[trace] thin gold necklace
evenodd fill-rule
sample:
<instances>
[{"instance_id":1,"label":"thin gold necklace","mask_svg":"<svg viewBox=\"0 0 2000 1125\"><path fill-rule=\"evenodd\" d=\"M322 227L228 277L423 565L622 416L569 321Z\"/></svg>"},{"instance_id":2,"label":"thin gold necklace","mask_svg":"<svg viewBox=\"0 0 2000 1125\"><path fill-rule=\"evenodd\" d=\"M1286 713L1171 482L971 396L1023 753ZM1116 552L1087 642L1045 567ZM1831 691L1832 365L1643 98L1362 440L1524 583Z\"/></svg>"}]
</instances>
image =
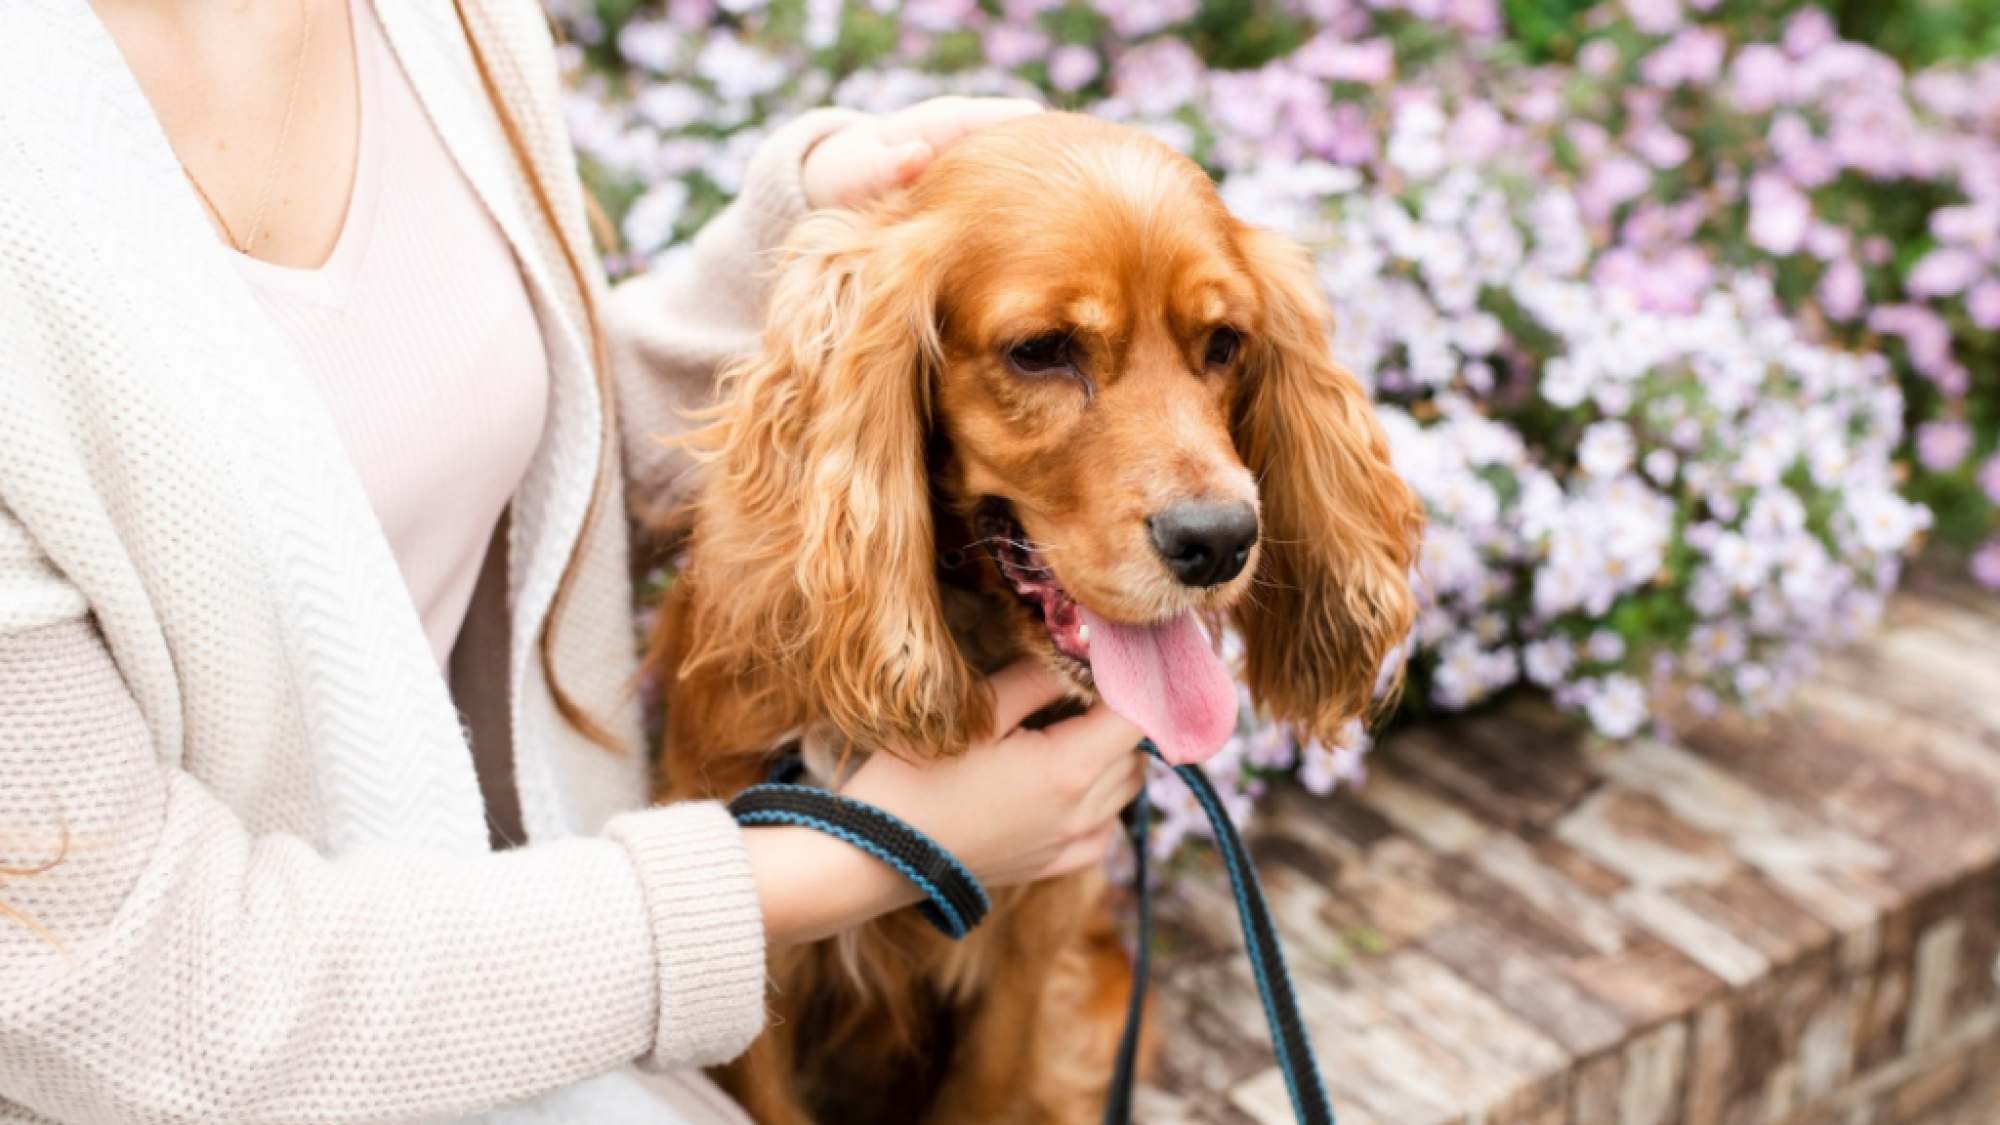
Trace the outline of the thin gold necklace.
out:
<instances>
[{"instance_id":1,"label":"thin gold necklace","mask_svg":"<svg viewBox=\"0 0 2000 1125\"><path fill-rule=\"evenodd\" d=\"M260 234L269 199L288 141L302 79L312 31L312 19L305 0L299 0L301 30L294 74L286 105L277 146L269 162L257 199L247 237L239 241L221 210L182 159L175 155L186 177L222 229L231 246L242 254L250 254Z\"/></svg>"}]
</instances>

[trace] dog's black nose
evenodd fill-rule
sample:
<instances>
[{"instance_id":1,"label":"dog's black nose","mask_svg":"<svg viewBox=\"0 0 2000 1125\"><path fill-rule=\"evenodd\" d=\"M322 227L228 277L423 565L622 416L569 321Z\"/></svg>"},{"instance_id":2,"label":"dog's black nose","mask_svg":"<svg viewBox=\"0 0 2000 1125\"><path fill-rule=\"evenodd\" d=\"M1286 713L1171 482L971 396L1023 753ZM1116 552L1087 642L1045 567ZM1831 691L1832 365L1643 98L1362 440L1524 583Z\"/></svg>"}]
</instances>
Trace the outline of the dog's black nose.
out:
<instances>
[{"instance_id":1,"label":"dog's black nose","mask_svg":"<svg viewBox=\"0 0 2000 1125\"><path fill-rule=\"evenodd\" d=\"M1240 574L1258 537L1259 525L1256 510L1247 503L1180 502L1147 519L1151 540L1172 573L1182 584L1193 587L1210 587L1226 582Z\"/></svg>"}]
</instances>

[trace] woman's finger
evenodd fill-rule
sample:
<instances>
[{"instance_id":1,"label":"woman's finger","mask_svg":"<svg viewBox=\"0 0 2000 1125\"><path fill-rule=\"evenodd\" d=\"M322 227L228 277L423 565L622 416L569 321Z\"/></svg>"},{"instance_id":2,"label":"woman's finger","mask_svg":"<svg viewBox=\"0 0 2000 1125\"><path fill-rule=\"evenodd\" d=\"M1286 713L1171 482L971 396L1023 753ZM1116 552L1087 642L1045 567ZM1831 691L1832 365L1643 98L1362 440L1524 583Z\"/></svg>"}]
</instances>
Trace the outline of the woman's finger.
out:
<instances>
[{"instance_id":1,"label":"woman's finger","mask_svg":"<svg viewBox=\"0 0 2000 1125\"><path fill-rule=\"evenodd\" d=\"M1068 844L1044 872L1041 877L1052 877L1091 868L1103 863L1111 848L1120 835L1120 824L1114 819L1091 833Z\"/></svg>"},{"instance_id":2,"label":"woman's finger","mask_svg":"<svg viewBox=\"0 0 2000 1125\"><path fill-rule=\"evenodd\" d=\"M1003 736L1018 727L1029 716L1068 695L1068 688L1045 663L1036 658L1023 658L1010 664L991 677L989 683L995 695L995 733Z\"/></svg>"},{"instance_id":3,"label":"woman's finger","mask_svg":"<svg viewBox=\"0 0 2000 1125\"><path fill-rule=\"evenodd\" d=\"M1065 757L1072 754L1088 758L1088 762L1079 764L1094 771L1117 760L1120 756L1136 747L1144 733L1111 710L1101 699L1082 714L1052 725L1045 732L1064 747Z\"/></svg>"},{"instance_id":4,"label":"woman's finger","mask_svg":"<svg viewBox=\"0 0 2000 1125\"><path fill-rule=\"evenodd\" d=\"M888 155L889 166L892 170L889 179L895 186L907 186L917 178L935 155L931 144L919 139L910 141L892 148Z\"/></svg>"},{"instance_id":5,"label":"woman's finger","mask_svg":"<svg viewBox=\"0 0 2000 1125\"><path fill-rule=\"evenodd\" d=\"M917 104L891 117L891 123L926 141L934 150L940 150L969 133L983 127L1026 115L1043 112L1043 107L1033 101L1015 98L984 98L940 97Z\"/></svg>"},{"instance_id":6,"label":"woman's finger","mask_svg":"<svg viewBox=\"0 0 2000 1125\"><path fill-rule=\"evenodd\" d=\"M1114 761L1099 775L1078 805L1078 814L1083 824L1094 824L1114 816L1136 797L1144 782L1146 766L1145 756L1135 751L1124 759Z\"/></svg>"}]
</instances>

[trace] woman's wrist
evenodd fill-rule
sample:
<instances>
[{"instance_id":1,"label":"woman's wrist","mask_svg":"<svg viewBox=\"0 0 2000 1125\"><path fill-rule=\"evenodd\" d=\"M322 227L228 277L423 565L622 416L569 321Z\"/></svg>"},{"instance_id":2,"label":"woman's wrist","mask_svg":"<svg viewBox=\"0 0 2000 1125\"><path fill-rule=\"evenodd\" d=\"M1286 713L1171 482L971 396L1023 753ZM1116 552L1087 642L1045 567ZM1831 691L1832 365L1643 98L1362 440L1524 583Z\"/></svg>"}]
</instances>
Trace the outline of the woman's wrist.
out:
<instances>
[{"instance_id":1,"label":"woman's wrist","mask_svg":"<svg viewBox=\"0 0 2000 1125\"><path fill-rule=\"evenodd\" d=\"M773 948L810 942L832 936L882 914L919 901L916 889L885 865L847 843L808 828L772 826L743 829L743 836L764 920L767 945Z\"/></svg>"}]
</instances>

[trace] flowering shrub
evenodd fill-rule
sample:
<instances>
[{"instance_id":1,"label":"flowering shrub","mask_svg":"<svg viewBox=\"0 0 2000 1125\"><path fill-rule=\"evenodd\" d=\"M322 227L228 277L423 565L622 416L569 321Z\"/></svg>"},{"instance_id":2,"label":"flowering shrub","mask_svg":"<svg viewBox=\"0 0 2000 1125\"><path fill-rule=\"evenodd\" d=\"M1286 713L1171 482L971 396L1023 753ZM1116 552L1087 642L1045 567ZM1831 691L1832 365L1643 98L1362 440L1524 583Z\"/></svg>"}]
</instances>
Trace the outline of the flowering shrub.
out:
<instances>
[{"instance_id":1,"label":"flowering shrub","mask_svg":"<svg viewBox=\"0 0 2000 1125\"><path fill-rule=\"evenodd\" d=\"M630 267L674 248L739 187L746 161L769 125L825 101L883 110L942 92L1025 94L1143 127L1204 163L1236 213L1307 240L1341 320L1335 352L1376 388L1395 457L1433 516L1419 568L1426 610L1410 643L1410 708L1462 709L1517 685L1538 685L1605 735L1625 738L1678 708L1768 707L1827 649L1872 625L1907 553L1929 528L1973 554L1976 575L2000 587L2000 451L2000 63L1908 73L1883 54L1839 39L1815 8L1776 22L1761 5L1735 16L1712 0L1622 0L1581 15L1572 62L1529 66L1507 41L1495 0L675 0L661 10L563 0L578 88L569 122L599 194L620 217ZM1292 772L1317 792L1359 775L1368 740L1358 723L1337 746L1303 745L1253 719L1209 769L1241 815L1269 775ZM1199 823L1198 811L1172 783L1161 786L1163 851Z\"/></svg>"}]
</instances>

